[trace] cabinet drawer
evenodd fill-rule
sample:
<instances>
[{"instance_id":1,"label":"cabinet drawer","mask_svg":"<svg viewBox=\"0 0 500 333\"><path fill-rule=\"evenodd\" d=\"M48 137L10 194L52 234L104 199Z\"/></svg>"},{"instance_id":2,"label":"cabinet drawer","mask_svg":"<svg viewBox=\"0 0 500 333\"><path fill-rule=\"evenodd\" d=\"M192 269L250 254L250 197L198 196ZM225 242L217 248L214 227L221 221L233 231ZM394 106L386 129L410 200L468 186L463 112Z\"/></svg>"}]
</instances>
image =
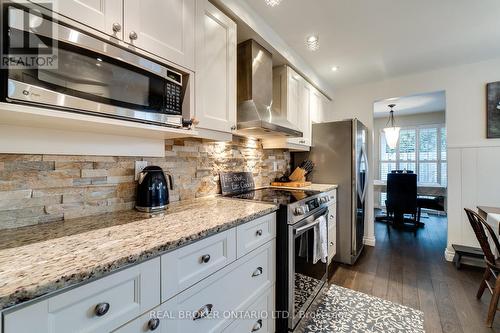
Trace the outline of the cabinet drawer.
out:
<instances>
[{"instance_id":1,"label":"cabinet drawer","mask_svg":"<svg viewBox=\"0 0 500 333\"><path fill-rule=\"evenodd\" d=\"M276 237L276 214L272 213L245 224L241 225L237 227L237 256L239 258Z\"/></svg>"},{"instance_id":2,"label":"cabinet drawer","mask_svg":"<svg viewBox=\"0 0 500 333\"><path fill-rule=\"evenodd\" d=\"M245 317L241 318L236 318L234 322L223 331L229 333L250 333L254 332L259 333L274 333L275 329L274 320L272 315L275 307L275 303L274 299L275 295L275 290L274 286L270 288L251 305L242 316L252 316L248 319Z\"/></svg>"},{"instance_id":3,"label":"cabinet drawer","mask_svg":"<svg viewBox=\"0 0 500 333\"><path fill-rule=\"evenodd\" d=\"M229 230L215 235L166 254L161 257L161 270L162 302L167 300L201 280L236 260L236 227Z\"/></svg>"},{"instance_id":4,"label":"cabinet drawer","mask_svg":"<svg viewBox=\"0 0 500 333\"><path fill-rule=\"evenodd\" d=\"M227 312L245 310L258 295L272 286L275 281L275 241L273 240L252 253L204 280L171 299L159 307L159 316L168 314L176 319L168 318L162 321L162 332L174 333L219 332L230 324L234 318L228 317ZM205 310L207 313L211 308L209 316L193 320L192 314Z\"/></svg>"},{"instance_id":5,"label":"cabinet drawer","mask_svg":"<svg viewBox=\"0 0 500 333\"><path fill-rule=\"evenodd\" d=\"M133 318L156 306L160 303L160 260L157 258L144 263L110 275L98 280L10 313L4 314L4 333L30 333L34 332L41 333L92 332L105 332L117 328ZM98 314L98 305L101 312Z\"/></svg>"}]
</instances>

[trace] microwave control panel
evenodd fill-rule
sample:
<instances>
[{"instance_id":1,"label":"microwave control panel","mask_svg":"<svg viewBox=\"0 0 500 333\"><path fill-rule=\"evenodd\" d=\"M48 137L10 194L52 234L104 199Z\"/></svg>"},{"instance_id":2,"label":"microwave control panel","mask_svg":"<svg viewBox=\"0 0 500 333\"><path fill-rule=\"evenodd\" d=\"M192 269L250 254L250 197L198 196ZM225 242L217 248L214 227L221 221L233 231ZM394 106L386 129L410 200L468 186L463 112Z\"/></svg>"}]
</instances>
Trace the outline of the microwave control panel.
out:
<instances>
[{"instance_id":1,"label":"microwave control panel","mask_svg":"<svg viewBox=\"0 0 500 333\"><path fill-rule=\"evenodd\" d=\"M173 71L169 70L167 74L168 78L166 82L165 101L166 114L182 115L182 75Z\"/></svg>"}]
</instances>

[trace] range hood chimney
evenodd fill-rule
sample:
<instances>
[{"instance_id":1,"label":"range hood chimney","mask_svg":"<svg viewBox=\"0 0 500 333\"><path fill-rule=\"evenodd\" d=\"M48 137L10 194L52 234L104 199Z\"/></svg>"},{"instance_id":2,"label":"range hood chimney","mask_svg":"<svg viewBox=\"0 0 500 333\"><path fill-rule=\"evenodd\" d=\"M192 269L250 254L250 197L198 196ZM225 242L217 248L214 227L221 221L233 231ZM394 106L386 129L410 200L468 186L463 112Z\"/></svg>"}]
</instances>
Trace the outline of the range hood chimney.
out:
<instances>
[{"instance_id":1,"label":"range hood chimney","mask_svg":"<svg viewBox=\"0 0 500 333\"><path fill-rule=\"evenodd\" d=\"M302 137L303 133L287 120L285 116L274 110L272 106L273 99L272 54L255 41L251 39L238 44L237 59L237 129L236 133L243 136L248 136L258 138L282 136L283 137Z\"/></svg>"}]
</instances>

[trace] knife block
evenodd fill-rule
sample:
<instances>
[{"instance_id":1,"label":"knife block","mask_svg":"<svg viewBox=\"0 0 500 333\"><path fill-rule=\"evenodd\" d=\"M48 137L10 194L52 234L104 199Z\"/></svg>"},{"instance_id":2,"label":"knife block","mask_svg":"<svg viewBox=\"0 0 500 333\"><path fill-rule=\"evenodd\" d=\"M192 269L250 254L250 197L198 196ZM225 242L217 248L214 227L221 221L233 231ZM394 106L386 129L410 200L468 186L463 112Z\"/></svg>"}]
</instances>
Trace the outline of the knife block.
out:
<instances>
[{"instance_id":1,"label":"knife block","mask_svg":"<svg viewBox=\"0 0 500 333\"><path fill-rule=\"evenodd\" d=\"M305 177L306 171L303 169L299 167L297 167L292 173L289 177L290 181L297 182L305 182Z\"/></svg>"}]
</instances>

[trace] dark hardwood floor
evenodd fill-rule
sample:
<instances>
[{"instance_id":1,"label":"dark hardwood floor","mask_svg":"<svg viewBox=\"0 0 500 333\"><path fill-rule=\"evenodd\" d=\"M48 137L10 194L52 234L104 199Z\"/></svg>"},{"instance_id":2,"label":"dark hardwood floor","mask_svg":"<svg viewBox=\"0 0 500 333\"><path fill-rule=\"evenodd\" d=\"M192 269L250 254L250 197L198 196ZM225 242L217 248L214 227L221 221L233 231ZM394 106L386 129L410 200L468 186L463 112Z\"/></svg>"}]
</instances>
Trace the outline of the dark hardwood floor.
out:
<instances>
[{"instance_id":1,"label":"dark hardwood floor","mask_svg":"<svg viewBox=\"0 0 500 333\"><path fill-rule=\"evenodd\" d=\"M444 250L446 246L446 218L431 216L423 220L426 224L425 228L419 230L416 237L409 231L391 229L390 236L384 223L375 223L376 239L376 247L365 247L364 252L354 266L340 265L329 282L424 311L425 332L462 332L467 333L500 332L500 312L496 317L493 329L485 327L485 319L491 295L486 291L480 301L475 296L483 273L482 269L463 265L460 270L456 270L453 264L444 260Z\"/></svg>"}]
</instances>

